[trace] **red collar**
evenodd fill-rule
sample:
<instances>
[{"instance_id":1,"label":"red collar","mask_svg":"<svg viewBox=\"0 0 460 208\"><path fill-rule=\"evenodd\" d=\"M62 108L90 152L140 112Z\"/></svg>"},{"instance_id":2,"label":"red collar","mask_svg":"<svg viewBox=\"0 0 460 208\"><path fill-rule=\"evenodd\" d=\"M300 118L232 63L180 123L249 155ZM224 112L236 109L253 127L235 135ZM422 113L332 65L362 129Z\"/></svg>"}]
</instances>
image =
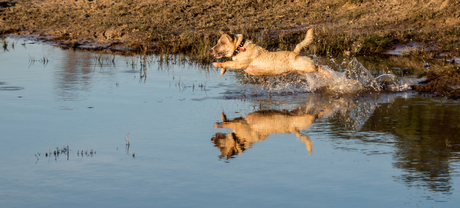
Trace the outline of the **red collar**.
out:
<instances>
[{"instance_id":1,"label":"red collar","mask_svg":"<svg viewBox=\"0 0 460 208\"><path fill-rule=\"evenodd\" d=\"M245 45L246 39L243 38L241 42L237 48L235 50L233 56L236 56L238 53L246 51L245 50L245 48L243 48L244 43Z\"/></svg>"}]
</instances>

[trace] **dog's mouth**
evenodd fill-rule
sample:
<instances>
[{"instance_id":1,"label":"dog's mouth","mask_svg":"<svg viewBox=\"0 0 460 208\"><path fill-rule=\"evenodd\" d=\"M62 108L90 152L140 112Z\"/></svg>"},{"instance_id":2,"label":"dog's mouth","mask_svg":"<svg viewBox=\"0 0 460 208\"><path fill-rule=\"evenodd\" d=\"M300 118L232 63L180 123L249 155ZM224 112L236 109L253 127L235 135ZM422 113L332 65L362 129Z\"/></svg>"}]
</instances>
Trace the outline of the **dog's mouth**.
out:
<instances>
[{"instance_id":1,"label":"dog's mouth","mask_svg":"<svg viewBox=\"0 0 460 208\"><path fill-rule=\"evenodd\" d=\"M220 59L225 56L225 52L219 51L213 49L212 51L212 55L215 57L213 58Z\"/></svg>"},{"instance_id":2,"label":"dog's mouth","mask_svg":"<svg viewBox=\"0 0 460 208\"><path fill-rule=\"evenodd\" d=\"M219 59L223 57L223 54L219 53L215 54L213 54L214 58Z\"/></svg>"}]
</instances>

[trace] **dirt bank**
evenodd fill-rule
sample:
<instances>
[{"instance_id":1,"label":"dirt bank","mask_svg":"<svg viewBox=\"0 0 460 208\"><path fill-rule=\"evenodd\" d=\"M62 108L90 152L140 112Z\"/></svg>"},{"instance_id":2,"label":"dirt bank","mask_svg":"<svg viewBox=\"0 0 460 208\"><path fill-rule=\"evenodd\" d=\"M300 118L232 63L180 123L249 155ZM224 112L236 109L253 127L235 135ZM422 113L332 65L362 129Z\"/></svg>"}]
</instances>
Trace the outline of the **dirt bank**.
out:
<instances>
[{"instance_id":1,"label":"dirt bank","mask_svg":"<svg viewBox=\"0 0 460 208\"><path fill-rule=\"evenodd\" d=\"M421 83L423 85L418 85L414 86L414 89L420 92L429 93L436 97L446 97L452 99L460 99L460 69L459 65L454 66L450 65L443 66L436 66L432 69L428 69L428 71L421 75L427 79Z\"/></svg>"},{"instance_id":2,"label":"dirt bank","mask_svg":"<svg viewBox=\"0 0 460 208\"><path fill-rule=\"evenodd\" d=\"M307 27L315 27L315 43L307 49L306 53L342 55L343 54L375 54L410 41L422 43L421 47L411 50L409 54L432 58L441 55L460 56L460 0L415 0L411 1L401 0L50 0L46 1L32 0L0 0L0 34L31 35L41 39L55 41L66 47L96 50L104 50L167 53L172 54L188 54L195 61L209 64L212 60L209 51L219 35L218 31L223 30L243 34L256 43L273 50L280 49L291 50L303 37Z\"/></svg>"},{"instance_id":3,"label":"dirt bank","mask_svg":"<svg viewBox=\"0 0 460 208\"><path fill-rule=\"evenodd\" d=\"M317 40L310 52L339 54L349 51L353 53L377 53L385 49L393 47L395 43L404 43L410 39L432 45L435 51L448 51L459 55L460 31L460 0L416 0L412 1L398 0L301 0L182 0L51 0L47 1L29 0L0 0L0 23L1 33L32 34L49 39L58 40L72 47L87 46L91 43L100 45L94 49L106 48L113 45L131 45L174 53L185 52L194 55L206 52L218 34L218 30L228 30L232 32L245 34L268 47L287 49L293 47L303 35L306 27L316 27Z\"/></svg>"}]
</instances>

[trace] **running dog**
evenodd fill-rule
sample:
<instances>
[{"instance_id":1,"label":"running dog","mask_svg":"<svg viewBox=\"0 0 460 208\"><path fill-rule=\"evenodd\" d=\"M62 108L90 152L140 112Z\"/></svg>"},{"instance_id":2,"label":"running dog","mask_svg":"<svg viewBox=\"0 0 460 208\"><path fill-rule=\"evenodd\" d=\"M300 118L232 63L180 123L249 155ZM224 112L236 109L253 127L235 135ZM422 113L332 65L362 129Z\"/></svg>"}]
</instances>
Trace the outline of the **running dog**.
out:
<instances>
[{"instance_id":1,"label":"running dog","mask_svg":"<svg viewBox=\"0 0 460 208\"><path fill-rule=\"evenodd\" d=\"M311 58L304 56L300 56L299 54L302 49L312 43L313 39L313 29L309 29L304 40L301 43L297 44L293 51L284 51L270 52L256 45L249 40L244 39L242 34L229 34L221 31L222 35L215 46L211 50L212 55L217 59L224 57L232 57L232 61L222 62L214 62L213 66L217 68L221 68L221 76L225 73L227 68L244 70L247 73L251 75L258 75L273 76L282 74L283 75L302 72L308 73L319 72L328 77L332 76L320 66L316 66Z\"/></svg>"}]
</instances>

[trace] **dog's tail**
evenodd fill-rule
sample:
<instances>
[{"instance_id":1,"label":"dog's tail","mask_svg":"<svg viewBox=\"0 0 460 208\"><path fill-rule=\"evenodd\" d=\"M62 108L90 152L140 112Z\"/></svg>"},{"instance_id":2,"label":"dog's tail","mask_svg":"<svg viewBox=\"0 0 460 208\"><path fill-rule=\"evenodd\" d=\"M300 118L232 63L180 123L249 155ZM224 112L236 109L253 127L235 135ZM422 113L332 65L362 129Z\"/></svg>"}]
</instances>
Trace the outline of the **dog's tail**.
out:
<instances>
[{"instance_id":1,"label":"dog's tail","mask_svg":"<svg viewBox=\"0 0 460 208\"><path fill-rule=\"evenodd\" d=\"M297 44L294 50L293 51L294 53L299 54L302 49L307 46L313 42L313 30L312 28L308 30L305 38L301 43Z\"/></svg>"}]
</instances>

